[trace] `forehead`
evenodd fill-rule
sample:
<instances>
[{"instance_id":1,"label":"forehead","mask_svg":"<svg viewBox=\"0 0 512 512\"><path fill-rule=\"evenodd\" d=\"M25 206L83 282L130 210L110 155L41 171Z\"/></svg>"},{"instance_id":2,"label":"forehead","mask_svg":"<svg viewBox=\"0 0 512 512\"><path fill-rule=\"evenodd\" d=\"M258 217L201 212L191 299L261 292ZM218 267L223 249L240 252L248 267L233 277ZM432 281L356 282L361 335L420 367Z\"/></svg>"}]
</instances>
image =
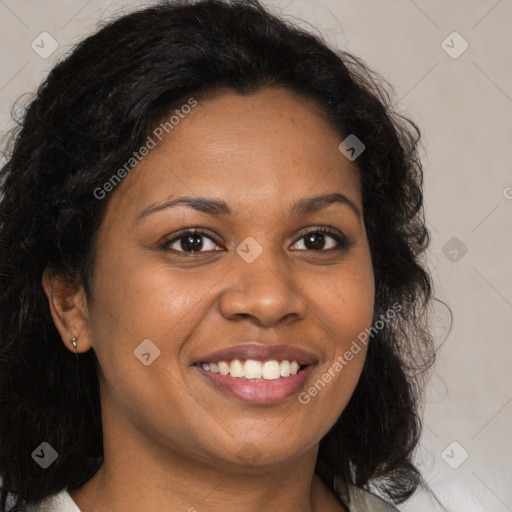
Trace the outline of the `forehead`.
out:
<instances>
[{"instance_id":1,"label":"forehead","mask_svg":"<svg viewBox=\"0 0 512 512\"><path fill-rule=\"evenodd\" d=\"M285 89L266 89L255 94L241 95L234 92L223 92L199 101L195 107L182 114L170 132L140 162L117 188L125 194L115 194L111 201L113 208L135 206L143 208L146 204L177 195L222 197L233 206L234 213L247 204L264 209L271 203L286 204L304 196L336 190L351 195L354 202L361 204L359 177L356 165L344 157L338 149L342 137L327 121L319 106L314 100L297 95Z\"/></svg>"}]
</instances>

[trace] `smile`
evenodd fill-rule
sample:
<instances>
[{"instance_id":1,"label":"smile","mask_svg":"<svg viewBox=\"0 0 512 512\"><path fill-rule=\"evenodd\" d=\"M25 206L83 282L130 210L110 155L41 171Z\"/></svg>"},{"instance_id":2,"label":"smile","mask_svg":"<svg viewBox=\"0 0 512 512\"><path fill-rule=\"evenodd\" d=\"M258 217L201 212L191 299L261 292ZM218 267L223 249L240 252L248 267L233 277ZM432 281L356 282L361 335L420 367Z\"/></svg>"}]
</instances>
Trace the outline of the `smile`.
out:
<instances>
[{"instance_id":1,"label":"smile","mask_svg":"<svg viewBox=\"0 0 512 512\"><path fill-rule=\"evenodd\" d=\"M224 361L197 364L193 367L211 384L217 389L242 401L257 404L272 404L288 399L298 393L304 385L305 380L315 365L300 365L295 361L290 362L286 360L280 362L276 360L262 361L249 360L243 361L237 359L230 362Z\"/></svg>"},{"instance_id":2,"label":"smile","mask_svg":"<svg viewBox=\"0 0 512 512\"><path fill-rule=\"evenodd\" d=\"M248 359L244 361L239 359L235 359L231 361L224 361L205 363L200 363L201 368L212 373L217 373L221 375L228 375L235 378L240 378L248 380L275 380L281 378L285 378L298 373L301 367L297 361L291 361L285 360L281 361L275 360L260 361L252 359ZM306 366L302 365L302 368Z\"/></svg>"}]
</instances>

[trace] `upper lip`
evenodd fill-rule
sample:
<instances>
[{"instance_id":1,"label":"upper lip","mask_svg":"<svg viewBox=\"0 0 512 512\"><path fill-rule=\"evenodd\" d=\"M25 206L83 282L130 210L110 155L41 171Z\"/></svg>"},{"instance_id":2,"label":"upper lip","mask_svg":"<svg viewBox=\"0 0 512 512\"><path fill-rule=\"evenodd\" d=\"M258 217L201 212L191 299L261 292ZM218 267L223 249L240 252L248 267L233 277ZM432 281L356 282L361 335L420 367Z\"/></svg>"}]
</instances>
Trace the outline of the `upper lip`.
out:
<instances>
[{"instance_id":1,"label":"upper lip","mask_svg":"<svg viewBox=\"0 0 512 512\"><path fill-rule=\"evenodd\" d=\"M250 359L259 361L280 360L296 361L302 365L308 365L317 363L318 359L315 355L311 353L290 345L270 345L254 343L250 343L226 348L209 353L194 360L193 364L205 363L231 360L236 359Z\"/></svg>"}]
</instances>

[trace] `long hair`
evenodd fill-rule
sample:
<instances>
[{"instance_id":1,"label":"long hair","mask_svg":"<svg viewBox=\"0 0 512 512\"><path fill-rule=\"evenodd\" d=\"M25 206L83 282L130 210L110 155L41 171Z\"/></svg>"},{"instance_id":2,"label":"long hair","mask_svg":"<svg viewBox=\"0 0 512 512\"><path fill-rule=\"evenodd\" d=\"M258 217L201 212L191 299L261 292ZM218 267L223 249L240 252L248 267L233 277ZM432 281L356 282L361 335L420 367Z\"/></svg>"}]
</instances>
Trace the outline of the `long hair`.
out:
<instances>
[{"instance_id":1,"label":"long hair","mask_svg":"<svg viewBox=\"0 0 512 512\"><path fill-rule=\"evenodd\" d=\"M395 112L390 100L388 84L356 57L330 47L325 41L268 11L256 0L177 1L159 4L118 17L78 44L49 74L26 109L6 151L6 162L0 172L0 469L2 480L0 511L6 511L8 495L15 500L13 511L62 490L79 488L102 466L103 454L98 362L93 349L77 357L65 348L51 317L41 280L45 268L65 275L91 295L95 237L110 196L98 201L95 193L144 141L163 117L192 95L198 99L225 87L245 96L269 87L284 88L316 101L341 139L354 133L366 146L356 162L362 185L363 208L376 285L374 322L397 302L402 309L372 337L360 379L347 406L331 430L321 439L315 471L333 493L334 477L361 488L378 490L397 503L406 500L423 481L411 458L421 432L420 409L423 376L434 360L433 339L427 328L427 311L433 294L431 280L424 267L423 254L430 241L424 219L422 188L423 174L418 152L420 133L415 124ZM57 450L58 459L45 471L33 460L32 453L44 441Z\"/></svg>"}]
</instances>

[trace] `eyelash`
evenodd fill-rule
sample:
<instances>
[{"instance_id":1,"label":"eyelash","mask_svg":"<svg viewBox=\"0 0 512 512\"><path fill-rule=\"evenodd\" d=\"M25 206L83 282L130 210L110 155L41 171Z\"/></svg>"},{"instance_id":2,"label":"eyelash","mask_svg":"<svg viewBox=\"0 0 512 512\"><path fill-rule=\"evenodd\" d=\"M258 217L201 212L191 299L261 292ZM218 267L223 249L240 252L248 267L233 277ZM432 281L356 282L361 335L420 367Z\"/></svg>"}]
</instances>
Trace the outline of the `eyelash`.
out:
<instances>
[{"instance_id":1,"label":"eyelash","mask_svg":"<svg viewBox=\"0 0 512 512\"><path fill-rule=\"evenodd\" d=\"M342 235L334 229L325 226L323 227L315 227L302 234L296 243L308 235L314 233L314 234L318 233L325 234L333 238L337 242L338 246L333 248L316 250L312 249L303 249L298 251L320 252L328 252L338 250L346 250L353 246L354 244L350 242ZM165 242L160 248L165 251L171 251L184 254L199 254L211 251L186 251L170 249L170 246L181 239L191 235L201 235L209 239L218 245L222 245L202 228L189 228L184 231L170 240Z\"/></svg>"}]
</instances>

